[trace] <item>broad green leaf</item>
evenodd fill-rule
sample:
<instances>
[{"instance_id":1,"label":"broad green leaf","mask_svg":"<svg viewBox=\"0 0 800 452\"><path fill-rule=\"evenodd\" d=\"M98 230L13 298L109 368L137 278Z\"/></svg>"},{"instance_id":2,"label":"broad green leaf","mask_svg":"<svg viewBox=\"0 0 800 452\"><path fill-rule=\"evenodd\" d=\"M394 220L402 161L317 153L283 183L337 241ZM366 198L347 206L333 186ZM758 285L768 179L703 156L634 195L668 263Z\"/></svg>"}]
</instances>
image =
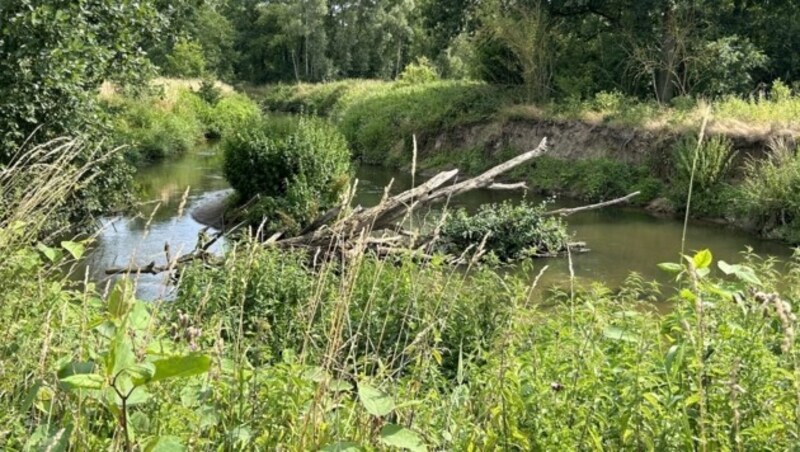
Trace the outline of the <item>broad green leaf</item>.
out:
<instances>
[{"instance_id":1,"label":"broad green leaf","mask_svg":"<svg viewBox=\"0 0 800 452\"><path fill-rule=\"evenodd\" d=\"M85 246L81 243L70 241L61 241L61 247L68 251L73 258L77 260L83 256L85 252Z\"/></svg>"},{"instance_id":2,"label":"broad green leaf","mask_svg":"<svg viewBox=\"0 0 800 452\"><path fill-rule=\"evenodd\" d=\"M704 269L709 267L713 261L713 257L711 252L707 248L695 254L692 260L693 264L696 269Z\"/></svg>"},{"instance_id":3,"label":"broad green leaf","mask_svg":"<svg viewBox=\"0 0 800 452\"><path fill-rule=\"evenodd\" d=\"M618 327L610 326L605 328L603 332L604 337L608 339L619 341L632 342L636 342L637 339L635 335L625 331Z\"/></svg>"},{"instance_id":4,"label":"broad green leaf","mask_svg":"<svg viewBox=\"0 0 800 452\"><path fill-rule=\"evenodd\" d=\"M179 438L174 436L161 436L150 439L145 445L144 450L146 452L182 452L187 450Z\"/></svg>"},{"instance_id":5,"label":"broad green leaf","mask_svg":"<svg viewBox=\"0 0 800 452\"><path fill-rule=\"evenodd\" d=\"M303 373L303 378L307 380L312 382L319 383L324 381L328 379L329 375L323 368L315 366L310 368Z\"/></svg>"},{"instance_id":6,"label":"broad green leaf","mask_svg":"<svg viewBox=\"0 0 800 452\"><path fill-rule=\"evenodd\" d=\"M350 442L337 442L335 443L329 444L321 448L321 452L358 452L362 450L360 445L358 443Z\"/></svg>"},{"instance_id":7,"label":"broad green leaf","mask_svg":"<svg viewBox=\"0 0 800 452\"><path fill-rule=\"evenodd\" d=\"M198 375L207 372L211 365L211 357L199 354L190 354L190 355L171 357L155 361L153 363L155 367L155 373L151 380L152 382L173 378L183 378Z\"/></svg>"},{"instance_id":8,"label":"broad green leaf","mask_svg":"<svg viewBox=\"0 0 800 452\"><path fill-rule=\"evenodd\" d=\"M726 262L722 260L720 260L717 264L718 268L726 275L730 275L734 274L736 270L735 266L731 265Z\"/></svg>"},{"instance_id":9,"label":"broad green leaf","mask_svg":"<svg viewBox=\"0 0 800 452\"><path fill-rule=\"evenodd\" d=\"M62 367L58 370L57 374L58 378L65 378L73 375L80 374L87 374L94 373L96 365L91 361L87 362L81 362L73 361L67 363Z\"/></svg>"},{"instance_id":10,"label":"broad green leaf","mask_svg":"<svg viewBox=\"0 0 800 452\"><path fill-rule=\"evenodd\" d=\"M133 351L131 342L129 338L123 334L119 334L111 341L111 347L107 356L106 364L107 376L113 378L123 371L135 365L136 363L136 357Z\"/></svg>"},{"instance_id":11,"label":"broad green leaf","mask_svg":"<svg viewBox=\"0 0 800 452\"><path fill-rule=\"evenodd\" d=\"M380 441L386 445L416 452L427 452L427 447L420 436L416 433L410 430L395 424L388 424L381 430L380 437Z\"/></svg>"},{"instance_id":12,"label":"broad green leaf","mask_svg":"<svg viewBox=\"0 0 800 452\"><path fill-rule=\"evenodd\" d=\"M108 307L109 314L116 319L121 319L127 315L133 305L134 289L133 283L127 278L122 278L116 283L109 296Z\"/></svg>"},{"instance_id":13,"label":"broad green leaf","mask_svg":"<svg viewBox=\"0 0 800 452\"><path fill-rule=\"evenodd\" d=\"M102 388L105 380L101 375L95 374L77 374L62 379L59 381L69 389L73 390L76 389L94 389L94 390Z\"/></svg>"},{"instance_id":14,"label":"broad green leaf","mask_svg":"<svg viewBox=\"0 0 800 452\"><path fill-rule=\"evenodd\" d=\"M37 244L37 249L47 258L49 262L53 263L57 263L63 257L63 253L59 250L49 247L41 243Z\"/></svg>"},{"instance_id":15,"label":"broad green leaf","mask_svg":"<svg viewBox=\"0 0 800 452\"><path fill-rule=\"evenodd\" d=\"M152 363L146 362L144 363L140 363L126 369L129 375L133 378L133 382L135 386L137 386L148 383L152 379L155 374L155 365Z\"/></svg>"},{"instance_id":16,"label":"broad green leaf","mask_svg":"<svg viewBox=\"0 0 800 452\"><path fill-rule=\"evenodd\" d=\"M374 416L386 416L394 410L395 406L394 400L388 395L376 388L366 383L362 383L358 385L358 393L361 401L367 412Z\"/></svg>"},{"instance_id":17,"label":"broad green leaf","mask_svg":"<svg viewBox=\"0 0 800 452\"><path fill-rule=\"evenodd\" d=\"M333 392L344 392L352 390L352 384L344 380L338 379L333 379L328 386L328 389Z\"/></svg>"},{"instance_id":18,"label":"broad green leaf","mask_svg":"<svg viewBox=\"0 0 800 452\"><path fill-rule=\"evenodd\" d=\"M658 263L658 268L666 272L671 273L679 273L683 271L683 267L679 264L675 263L660 263L659 265Z\"/></svg>"}]
</instances>

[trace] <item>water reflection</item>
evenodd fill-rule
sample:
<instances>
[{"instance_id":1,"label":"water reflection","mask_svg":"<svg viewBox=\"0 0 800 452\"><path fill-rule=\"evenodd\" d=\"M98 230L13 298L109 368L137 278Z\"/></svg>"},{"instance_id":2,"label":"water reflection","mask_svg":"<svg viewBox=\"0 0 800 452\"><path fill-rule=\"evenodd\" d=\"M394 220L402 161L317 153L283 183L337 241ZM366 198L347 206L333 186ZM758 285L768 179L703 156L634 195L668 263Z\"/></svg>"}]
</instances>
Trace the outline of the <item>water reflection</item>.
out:
<instances>
[{"instance_id":1,"label":"water reflection","mask_svg":"<svg viewBox=\"0 0 800 452\"><path fill-rule=\"evenodd\" d=\"M87 269L94 280L103 282L110 280L103 275L106 268L166 262L164 247L169 242L173 256L192 250L203 227L191 218L190 212L197 206L229 193L229 187L222 176L220 156L212 147L190 154L179 160L161 163L140 171L137 178L141 187L141 206L123 217L102 219L102 230L80 273ZM573 268L579 281L600 280L611 286L621 284L633 270L647 278L670 282L656 267L660 262L677 261L680 248L682 225L681 221L658 219L638 210L622 208L609 208L575 215L569 218L569 228L575 239L587 242L592 252L573 256ZM687 251L710 248L718 260L738 261L740 252L750 245L758 254L786 257L791 253L789 247L780 243L764 241L717 225L692 222L688 230ZM357 204L370 207L380 201L386 187L394 177L392 192L396 193L413 186L410 174L379 167L363 166L356 171L359 181ZM522 199L521 193L478 190L452 200L452 207L476 208L480 204ZM569 278L568 262L565 258L535 261L534 273L546 264L550 267L541 282L541 288L564 282ZM145 299L154 299L168 295L169 289L162 276L140 276L138 295ZM558 201L554 207L575 206L575 202ZM219 253L223 246L221 241L211 249ZM531 201L540 201L540 197L526 195Z\"/></svg>"}]
</instances>

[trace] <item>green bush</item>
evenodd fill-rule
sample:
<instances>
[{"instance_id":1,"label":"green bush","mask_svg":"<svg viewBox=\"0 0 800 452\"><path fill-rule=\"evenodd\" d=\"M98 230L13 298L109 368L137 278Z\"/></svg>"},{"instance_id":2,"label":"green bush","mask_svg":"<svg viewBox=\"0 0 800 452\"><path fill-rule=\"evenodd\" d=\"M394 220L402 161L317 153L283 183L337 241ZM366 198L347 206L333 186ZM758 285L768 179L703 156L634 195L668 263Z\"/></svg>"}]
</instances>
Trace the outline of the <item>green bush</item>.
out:
<instances>
[{"instance_id":1,"label":"green bush","mask_svg":"<svg viewBox=\"0 0 800 452\"><path fill-rule=\"evenodd\" d=\"M197 42L186 39L181 39L175 43L171 52L166 56L166 64L163 70L166 75L177 77L186 77L190 78L203 76L206 72L206 62L202 46Z\"/></svg>"},{"instance_id":2,"label":"green bush","mask_svg":"<svg viewBox=\"0 0 800 452\"><path fill-rule=\"evenodd\" d=\"M164 158L178 156L190 150L201 141L203 136L202 125L196 116L189 111L183 110L166 110L155 106L155 100L149 98L125 100L120 112L114 119L114 138L119 144L131 145L131 152L136 160L159 160Z\"/></svg>"},{"instance_id":3,"label":"green bush","mask_svg":"<svg viewBox=\"0 0 800 452\"><path fill-rule=\"evenodd\" d=\"M484 242L484 252L502 261L510 261L528 257L556 255L566 250L568 238L566 226L559 218L544 216L546 204L536 205L524 201L517 205L508 202L482 205L475 214L460 209L448 216L441 230L441 236L446 251L459 255L470 247Z\"/></svg>"},{"instance_id":4,"label":"green bush","mask_svg":"<svg viewBox=\"0 0 800 452\"><path fill-rule=\"evenodd\" d=\"M402 84L419 84L433 82L439 79L439 76L430 61L425 57L420 57L413 63L407 65L398 78Z\"/></svg>"},{"instance_id":5,"label":"green bush","mask_svg":"<svg viewBox=\"0 0 800 452\"><path fill-rule=\"evenodd\" d=\"M279 231L290 234L297 232L319 214L340 202L340 198L348 186L350 173L350 154L344 137L333 127L322 121L308 118L300 118L290 131L282 130L278 133L269 125L270 119L253 121L243 126L243 130L226 140L224 144L225 153L224 170L227 179L244 202L258 196L258 201L248 209L248 218L257 225L265 220L268 231Z\"/></svg>"},{"instance_id":6,"label":"green bush","mask_svg":"<svg viewBox=\"0 0 800 452\"><path fill-rule=\"evenodd\" d=\"M760 159L751 158L744 164L744 177L736 192L739 212L745 219L752 223L752 227L764 236L782 239L800 245L800 150L790 147L787 143L775 142L771 147L771 153L768 157Z\"/></svg>"},{"instance_id":7,"label":"green bush","mask_svg":"<svg viewBox=\"0 0 800 452\"><path fill-rule=\"evenodd\" d=\"M736 153L733 149L731 141L725 137L717 135L706 139L698 150L697 136L686 136L676 143L674 150L674 173L668 195L678 208L685 208L688 196L693 165L695 169L692 190L692 211L702 216L709 216L720 217L729 214L733 194L733 190L729 184L728 180Z\"/></svg>"},{"instance_id":8,"label":"green bush","mask_svg":"<svg viewBox=\"0 0 800 452\"><path fill-rule=\"evenodd\" d=\"M131 146L130 154L134 160L146 160L150 161L179 156L189 151L207 138L218 138L234 133L240 125L261 115L258 105L243 94L233 93L225 95L212 104L190 90L180 89L172 97L151 95L139 97L125 97L108 101L107 110L113 119L113 140L118 144Z\"/></svg>"},{"instance_id":9,"label":"green bush","mask_svg":"<svg viewBox=\"0 0 800 452\"><path fill-rule=\"evenodd\" d=\"M604 201L621 197L636 191L642 193L631 201L640 204L645 204L659 195L662 190L662 183L650 174L650 170L643 166L634 166L615 160L605 158L568 161L545 156L536 159L531 169L524 169L522 174L528 178L533 188L551 194L562 194L589 202Z\"/></svg>"}]
</instances>

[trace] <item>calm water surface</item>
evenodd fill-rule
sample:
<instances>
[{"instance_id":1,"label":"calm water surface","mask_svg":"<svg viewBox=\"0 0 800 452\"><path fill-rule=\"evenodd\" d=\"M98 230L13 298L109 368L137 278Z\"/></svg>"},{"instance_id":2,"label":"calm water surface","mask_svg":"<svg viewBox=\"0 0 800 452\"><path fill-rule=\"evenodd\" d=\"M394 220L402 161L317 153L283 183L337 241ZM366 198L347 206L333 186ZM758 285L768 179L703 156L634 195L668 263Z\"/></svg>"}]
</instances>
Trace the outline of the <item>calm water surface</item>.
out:
<instances>
[{"instance_id":1,"label":"calm water surface","mask_svg":"<svg viewBox=\"0 0 800 452\"><path fill-rule=\"evenodd\" d=\"M168 242L173 256L192 251L204 226L191 219L191 210L212 198L229 195L230 189L222 175L220 153L211 148L199 150L176 161L160 163L140 171L136 177L141 187L140 205L134 212L118 217L101 219L102 227L95 244L79 271L82 276L86 271L90 278L100 283L110 281L103 273L106 268L132 265L145 265L153 261L160 265L166 261L164 247ZM676 220L655 218L639 210L622 208L609 208L575 215L568 218L569 229L575 240L586 241L592 252L573 256L573 266L577 279L602 281L612 287L619 284L634 270L647 278L668 282L657 268L658 263L677 260L681 245L682 222ZM687 236L687 250L710 248L716 258L735 262L742 251L749 246L762 256L788 257L791 250L787 245L766 241L717 225L691 222ZM390 181L394 179L392 193L412 186L411 175L379 167L362 167L358 169L359 189L356 202L365 206L373 205L379 201ZM523 194L482 190L463 195L452 203L458 206L474 208L484 203L521 199ZM139 297L150 300L168 296L171 289L163 276L142 275L139 281ZM546 287L569 279L567 259L536 260L536 273L544 265L550 266L540 286ZM225 244L220 241L211 251L221 252ZM557 200L555 207L576 203ZM541 199L528 194L530 200Z\"/></svg>"}]
</instances>

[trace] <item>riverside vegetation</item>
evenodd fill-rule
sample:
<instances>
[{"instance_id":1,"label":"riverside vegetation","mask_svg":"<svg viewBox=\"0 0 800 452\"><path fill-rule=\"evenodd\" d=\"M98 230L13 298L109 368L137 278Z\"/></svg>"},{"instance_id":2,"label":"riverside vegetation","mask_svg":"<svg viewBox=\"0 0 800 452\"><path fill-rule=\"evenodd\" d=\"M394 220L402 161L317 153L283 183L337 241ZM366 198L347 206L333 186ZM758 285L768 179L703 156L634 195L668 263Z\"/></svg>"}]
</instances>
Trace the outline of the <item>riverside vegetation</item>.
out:
<instances>
[{"instance_id":1,"label":"riverside vegetation","mask_svg":"<svg viewBox=\"0 0 800 452\"><path fill-rule=\"evenodd\" d=\"M541 301L534 297L535 282L497 273L489 264L454 270L438 261L384 260L365 252L310 268L305 254L277 251L250 239L233 243L223 267L190 266L183 272L175 301L144 303L134 300L131 283L124 279L107 291L90 284L80 289L56 271L84 253L84 243L64 242L58 247L30 246L41 220L80 180L80 173L36 167L1 173L4 192L22 183L37 188L4 208L1 278L18 281L0 293L4 363L0 380L2 440L5 448L181 450L185 448L370 450L615 448L630 449L698 448L786 449L797 443L800 432L798 345L793 305L800 293L800 257L781 274L773 261L745 254L739 263L715 262L708 250L662 266L675 276L679 292L665 292L633 275L616 291L599 284L551 292ZM654 299L668 299L673 308L667 315L653 311Z\"/></svg>"},{"instance_id":2,"label":"riverside vegetation","mask_svg":"<svg viewBox=\"0 0 800 452\"><path fill-rule=\"evenodd\" d=\"M428 224L435 239L426 251L381 255L366 246L371 230L331 236L330 249L347 249L341 256L307 248L281 249L267 239L273 233L300 234L331 207L344 206L353 190L351 159L417 170L457 166L471 175L524 151L510 146L414 150L413 135L430 145L440 134L479 124L498 127L528 122L590 125L669 136L668 153L632 164L612 155L578 162L542 157L510 173L540 191L559 192L594 202L641 191L640 203L661 197L697 216L725 217L766 235L800 243L800 156L796 147L800 5L796 2L604 1L303 1L7 0L0 4L0 343L0 448L7 450L91 450L158 451L205 450L792 450L800 441L800 354L795 313L800 295L800 253L784 264L745 251L737 262L717 261L710 250L675 250L675 261L659 265L673 279L667 288L632 274L619 288L570 280L548 290L537 285L548 264L531 256L561 254L573 268L565 222L528 202L446 213ZM102 285L75 269L92 246L92 219L130 206L133 170L151 161L176 157L204 141L220 139L227 178L236 191L228 212L240 212L244 226L215 259L193 259L173 271L174 298L144 302L136 299L137 272ZM778 136L760 154L736 149L735 138ZM213 80L219 78L247 89L251 99ZM510 222L524 222L530 229L520 234ZM508 260L524 271L506 272ZM447 254L462 255L455 267Z\"/></svg>"}]
</instances>

